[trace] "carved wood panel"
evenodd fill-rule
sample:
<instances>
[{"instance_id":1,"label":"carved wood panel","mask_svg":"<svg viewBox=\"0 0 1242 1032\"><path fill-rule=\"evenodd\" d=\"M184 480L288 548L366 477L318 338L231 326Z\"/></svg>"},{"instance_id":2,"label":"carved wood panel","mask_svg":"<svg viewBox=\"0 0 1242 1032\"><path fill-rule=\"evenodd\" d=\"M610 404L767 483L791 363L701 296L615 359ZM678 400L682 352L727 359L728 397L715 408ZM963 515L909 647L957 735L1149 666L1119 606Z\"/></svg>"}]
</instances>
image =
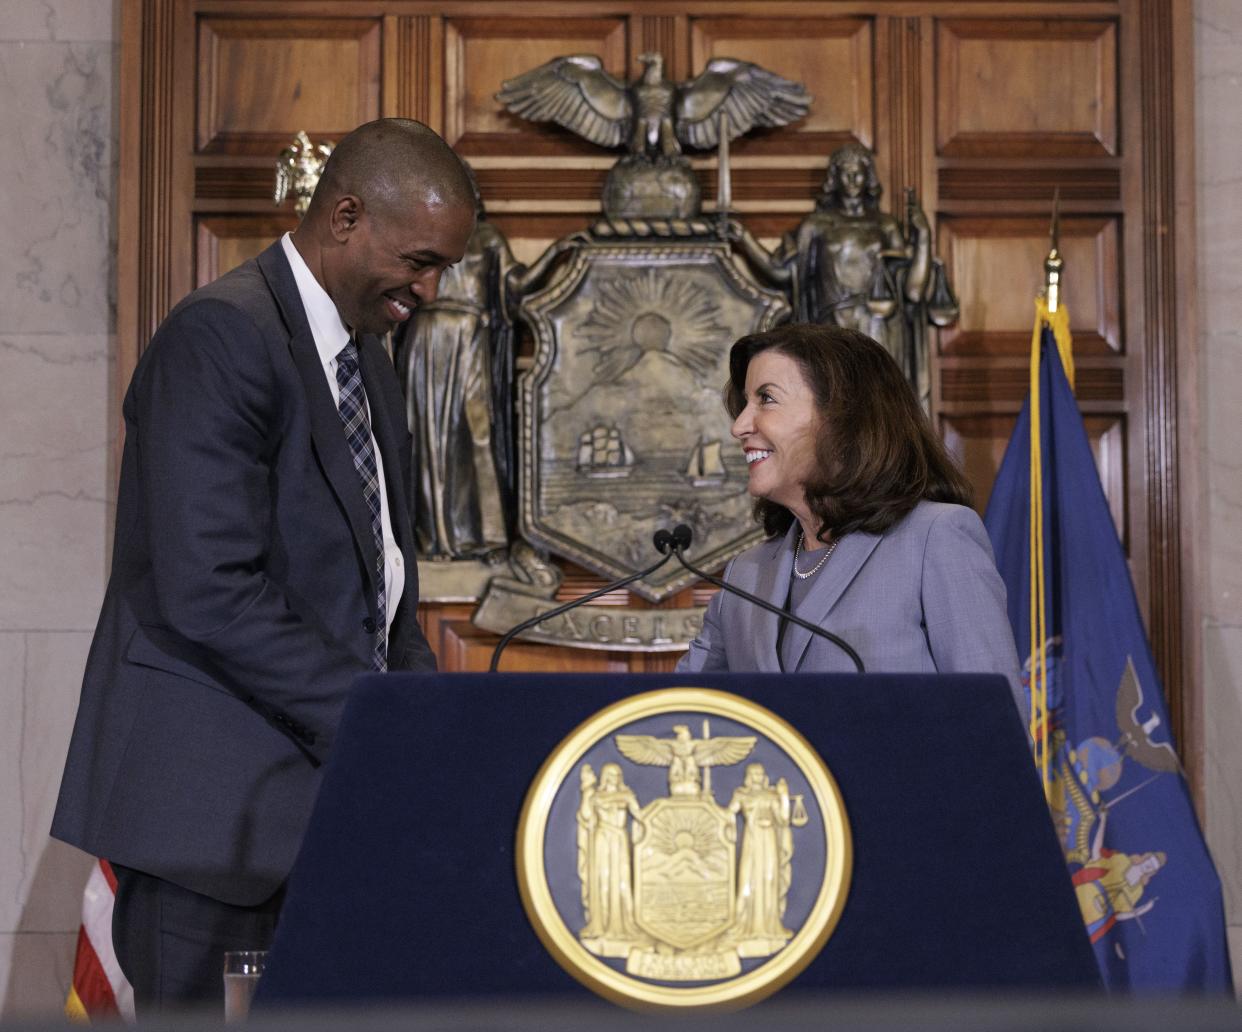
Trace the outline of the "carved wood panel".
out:
<instances>
[{"instance_id":1,"label":"carved wood panel","mask_svg":"<svg viewBox=\"0 0 1242 1032\"><path fill-rule=\"evenodd\" d=\"M205 17L199 22L198 149L205 153L275 155L299 129L312 126L330 135L340 135L360 123L380 116L381 23L376 19L338 18L233 18Z\"/></svg>"},{"instance_id":2,"label":"carved wood panel","mask_svg":"<svg viewBox=\"0 0 1242 1032\"><path fill-rule=\"evenodd\" d=\"M998 217L942 218L938 230L938 249L961 301L961 314L957 323L940 335L942 355L1029 355L1034 297L1042 287L1043 262L1049 247L1047 216ZM1122 350L1120 307L1122 278L1119 261L1120 229L1117 218L1072 216L1061 219L1058 245L1069 270L1062 299L1071 313L1075 356L1118 355Z\"/></svg>"},{"instance_id":3,"label":"carved wood panel","mask_svg":"<svg viewBox=\"0 0 1242 1032\"><path fill-rule=\"evenodd\" d=\"M418 120L439 132L443 132L443 76L444 62L443 19L428 15L390 17L384 20L384 57L383 112L386 117L403 117Z\"/></svg>"},{"instance_id":4,"label":"carved wood panel","mask_svg":"<svg viewBox=\"0 0 1242 1032\"><path fill-rule=\"evenodd\" d=\"M196 245L197 285L204 285L259 254L276 239L297 226L297 219L289 214L274 214L265 216L201 216L197 222Z\"/></svg>"},{"instance_id":5,"label":"carved wood panel","mask_svg":"<svg viewBox=\"0 0 1242 1032\"><path fill-rule=\"evenodd\" d=\"M753 232L772 244L810 209L831 149L854 138L875 149L887 211L899 210L903 188L914 187L937 228L937 246L962 302L961 321L935 341L933 412L984 501L1015 415L1025 396L1032 295L1038 287L1052 192L1061 189L1067 301L1074 319L1079 390L1104 484L1125 539L1178 731L1186 734L1183 674L1193 666L1181 561L1186 497L1176 464L1185 443L1178 407L1194 390L1178 380L1193 285L1183 272L1194 246L1184 166L1193 120L1187 118L1187 0L977 0L965 15L956 0L616 0L547 0L521 8L502 0L122 0L118 320L121 389L153 328L180 296L259 250L295 221L290 208L270 204L272 161L297 128L326 140L379 113L418 117L444 133L475 166L490 215L524 261L591 219L612 156L555 127L514 120L491 99L501 81L562 53L598 53L614 76L635 75L640 52L660 50L674 79L693 77L711 55L746 58L807 84L817 101L803 123L735 144L734 205ZM467 623L468 608L423 607L446 667L477 669L490 638ZM655 669L670 657L608 656L522 645L505 662L530 668ZM715 158L699 154L693 161L707 199L715 196Z\"/></svg>"},{"instance_id":6,"label":"carved wood panel","mask_svg":"<svg viewBox=\"0 0 1242 1032\"><path fill-rule=\"evenodd\" d=\"M599 55L607 72L624 79L628 65L626 20L619 18L578 18L547 19L529 18L448 18L445 29L445 137L462 155L599 154L598 149L564 131L551 131L506 113L493 98L503 82L560 55L584 53Z\"/></svg>"},{"instance_id":7,"label":"carved wood panel","mask_svg":"<svg viewBox=\"0 0 1242 1032\"><path fill-rule=\"evenodd\" d=\"M937 21L937 148L945 156L1037 157L1112 156L1117 153L1116 56L1117 36L1114 22L1070 19L1028 20L999 18Z\"/></svg>"},{"instance_id":8,"label":"carved wood panel","mask_svg":"<svg viewBox=\"0 0 1242 1032\"><path fill-rule=\"evenodd\" d=\"M873 20L866 18L737 18L701 17L690 19L691 74L698 74L712 57L731 57L752 61L804 85L816 100L806 119L779 131L755 134L737 141L732 148L739 157L749 154L826 154L834 147L849 142L875 145Z\"/></svg>"}]
</instances>

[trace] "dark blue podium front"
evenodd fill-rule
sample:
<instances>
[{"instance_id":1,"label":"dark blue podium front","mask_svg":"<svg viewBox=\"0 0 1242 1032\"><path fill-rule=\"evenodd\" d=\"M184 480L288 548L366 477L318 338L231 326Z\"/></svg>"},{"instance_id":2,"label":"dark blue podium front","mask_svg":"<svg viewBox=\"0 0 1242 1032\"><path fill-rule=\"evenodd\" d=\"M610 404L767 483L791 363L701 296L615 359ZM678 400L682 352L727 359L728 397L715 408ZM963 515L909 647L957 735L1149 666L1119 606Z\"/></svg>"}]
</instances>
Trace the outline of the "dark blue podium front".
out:
<instances>
[{"instance_id":1,"label":"dark blue podium front","mask_svg":"<svg viewBox=\"0 0 1242 1032\"><path fill-rule=\"evenodd\" d=\"M977 675L773 675L395 674L360 677L344 717L306 839L291 878L259 1004L539 994L590 995L548 955L526 918L515 879L514 848L518 817L528 788L545 759L574 727L610 703L653 688L694 685L732 692L764 705L798 729L823 757L841 788L853 835L854 870L845 911L825 948L786 990L1097 988L1098 973L1012 697L1003 679Z\"/></svg>"}]
</instances>

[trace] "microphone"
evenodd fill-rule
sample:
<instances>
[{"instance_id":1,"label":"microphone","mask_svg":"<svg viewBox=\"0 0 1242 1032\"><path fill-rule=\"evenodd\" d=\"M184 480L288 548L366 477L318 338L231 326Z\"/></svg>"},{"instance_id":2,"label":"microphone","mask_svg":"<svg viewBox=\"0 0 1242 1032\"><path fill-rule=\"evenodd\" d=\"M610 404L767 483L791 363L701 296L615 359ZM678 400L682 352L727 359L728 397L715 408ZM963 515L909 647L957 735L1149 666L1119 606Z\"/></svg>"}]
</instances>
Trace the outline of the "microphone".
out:
<instances>
[{"instance_id":1,"label":"microphone","mask_svg":"<svg viewBox=\"0 0 1242 1032\"><path fill-rule=\"evenodd\" d=\"M550 610L538 614L516 625L503 635L494 649L489 666L489 672L497 672L501 652L518 634L543 621L585 604L609 592L647 576L665 565L673 557L674 535L665 529L660 529L653 535L653 545L664 557L648 567L625 577L609 583L585 595Z\"/></svg>"},{"instance_id":2,"label":"microphone","mask_svg":"<svg viewBox=\"0 0 1242 1032\"><path fill-rule=\"evenodd\" d=\"M865 667L858 653L846 642L836 635L799 617L787 609L773 604L761 598L711 575L689 563L682 553L690 546L693 538L692 528L684 524L678 524L671 533L670 546L674 555L685 568L704 580L717 586L789 621L837 645L852 661L858 673L865 673Z\"/></svg>"}]
</instances>

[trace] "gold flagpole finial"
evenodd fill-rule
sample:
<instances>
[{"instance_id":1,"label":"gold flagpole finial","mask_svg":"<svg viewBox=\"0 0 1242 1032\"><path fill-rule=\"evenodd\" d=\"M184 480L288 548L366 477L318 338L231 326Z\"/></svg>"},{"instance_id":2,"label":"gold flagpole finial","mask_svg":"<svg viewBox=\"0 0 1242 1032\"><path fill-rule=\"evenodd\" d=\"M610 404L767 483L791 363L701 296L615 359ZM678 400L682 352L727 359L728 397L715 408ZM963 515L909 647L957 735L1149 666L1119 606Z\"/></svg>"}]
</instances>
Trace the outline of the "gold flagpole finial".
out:
<instances>
[{"instance_id":1,"label":"gold flagpole finial","mask_svg":"<svg viewBox=\"0 0 1242 1032\"><path fill-rule=\"evenodd\" d=\"M1050 232L1050 249L1044 262L1045 280L1045 295L1049 314L1055 314L1059 306L1060 285L1064 262L1059 251L1059 186L1054 193Z\"/></svg>"}]
</instances>

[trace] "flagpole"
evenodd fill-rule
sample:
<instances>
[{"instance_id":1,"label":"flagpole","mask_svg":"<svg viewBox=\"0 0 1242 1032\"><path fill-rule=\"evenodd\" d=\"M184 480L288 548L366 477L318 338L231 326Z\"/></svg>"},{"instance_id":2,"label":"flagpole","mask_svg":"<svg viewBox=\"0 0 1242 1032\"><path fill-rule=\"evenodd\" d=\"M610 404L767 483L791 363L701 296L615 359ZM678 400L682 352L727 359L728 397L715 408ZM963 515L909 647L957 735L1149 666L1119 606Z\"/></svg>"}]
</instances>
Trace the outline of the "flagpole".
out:
<instances>
[{"instance_id":1,"label":"flagpole","mask_svg":"<svg viewBox=\"0 0 1242 1032\"><path fill-rule=\"evenodd\" d=\"M1044 262L1044 272L1045 278L1043 299L1046 311L1042 311L1037 319L1037 333L1042 332L1042 323L1046 322L1053 333L1063 368L1071 389L1074 390L1075 374L1071 336L1067 312L1062 299L1064 260L1059 248L1059 186L1054 189L1053 207L1049 232L1050 248Z\"/></svg>"},{"instance_id":2,"label":"flagpole","mask_svg":"<svg viewBox=\"0 0 1242 1032\"><path fill-rule=\"evenodd\" d=\"M1045 295L1049 315L1055 315L1058 311L1060 299L1060 283L1064 262L1059 252L1059 186L1054 190L1053 207L1050 230L1050 250L1044 261L1045 279Z\"/></svg>"},{"instance_id":3,"label":"flagpole","mask_svg":"<svg viewBox=\"0 0 1242 1032\"><path fill-rule=\"evenodd\" d=\"M1060 324L1068 338L1067 314L1060 304L1060 291L1064 262L1059 250L1059 190L1058 186L1054 193L1049 235L1050 249L1044 261L1045 282L1043 296L1036 301L1036 316L1031 345L1030 368L1030 464L1029 557L1030 577L1029 620L1031 712L1030 731L1046 796L1051 798L1052 786L1047 651L1048 625L1043 493L1042 412L1040 383L1043 331L1046 324L1058 339Z\"/></svg>"},{"instance_id":4,"label":"flagpole","mask_svg":"<svg viewBox=\"0 0 1242 1032\"><path fill-rule=\"evenodd\" d=\"M1161 759L1174 743L1151 733L1167 722L1167 712L1121 542L1074 390L1070 286L1059 239L1059 203L1054 202L1050 238L1036 298L1030 358L1030 389L994 484L984 519L1010 599L1014 635L1023 654L1036 773L1043 783L1104 983L1110 990L1232 992L1229 950L1221 888L1180 770ZM1074 246L1089 246L1077 232Z\"/></svg>"}]
</instances>

